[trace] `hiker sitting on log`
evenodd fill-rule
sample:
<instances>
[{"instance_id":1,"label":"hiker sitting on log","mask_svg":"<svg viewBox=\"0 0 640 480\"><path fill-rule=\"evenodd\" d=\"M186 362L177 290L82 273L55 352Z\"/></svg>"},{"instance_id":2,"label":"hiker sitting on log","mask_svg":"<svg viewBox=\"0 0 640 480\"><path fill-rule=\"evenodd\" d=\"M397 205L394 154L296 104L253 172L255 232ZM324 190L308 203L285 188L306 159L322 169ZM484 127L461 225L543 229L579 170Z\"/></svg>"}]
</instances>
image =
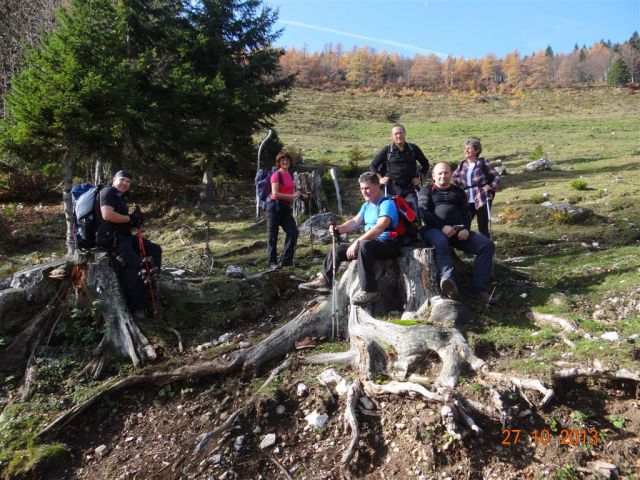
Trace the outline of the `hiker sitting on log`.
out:
<instances>
[{"instance_id":1,"label":"hiker sitting on log","mask_svg":"<svg viewBox=\"0 0 640 480\"><path fill-rule=\"evenodd\" d=\"M471 254L476 255L471 283L466 293L469 297L488 304L491 298L487 291L487 287L490 280L495 244L483 235L470 231L471 218L467 196L460 187L452 183L452 168L447 162L440 162L434 166L432 174L433 183L422 188L419 193L419 215L426 225L418 231L425 243L432 245L435 249L435 258L440 278L440 286L443 293L451 298L459 294L454 275L454 266L449 250L450 246Z\"/></svg>"},{"instance_id":2,"label":"hiker sitting on log","mask_svg":"<svg viewBox=\"0 0 640 480\"><path fill-rule=\"evenodd\" d=\"M158 274L161 264L162 250L160 246L141 237L131 234L131 229L135 227L140 229L143 222L142 214L138 207L130 214L125 197L131 186L131 173L122 169L113 176L112 186L103 188L100 192L100 211L103 221L98 229L97 243L108 251L116 260L120 268L120 276L128 308L135 318L139 320L145 318L145 310L148 300L148 291L142 276L143 263L144 259L141 254L141 245L147 259L151 264L151 273Z\"/></svg>"},{"instance_id":3,"label":"hiker sitting on log","mask_svg":"<svg viewBox=\"0 0 640 480\"><path fill-rule=\"evenodd\" d=\"M365 202L356 216L340 225L330 225L329 230L332 235L338 236L343 233L350 233L364 224L364 233L353 242L349 244L338 244L335 249L336 260L337 264L344 260L357 260L357 272L361 290L352 297L351 304L358 306L366 305L378 297L377 284L374 273L374 260L379 259L395 258L401 254L401 244L396 240L392 238L392 231L398 226L399 216L395 203L383 195L378 176L374 173L368 172L359 176L360 191L364 198ZM326 255L321 272L315 280L299 285L299 289L323 293L329 293L334 279L332 274L333 268L333 250Z\"/></svg>"}]
</instances>

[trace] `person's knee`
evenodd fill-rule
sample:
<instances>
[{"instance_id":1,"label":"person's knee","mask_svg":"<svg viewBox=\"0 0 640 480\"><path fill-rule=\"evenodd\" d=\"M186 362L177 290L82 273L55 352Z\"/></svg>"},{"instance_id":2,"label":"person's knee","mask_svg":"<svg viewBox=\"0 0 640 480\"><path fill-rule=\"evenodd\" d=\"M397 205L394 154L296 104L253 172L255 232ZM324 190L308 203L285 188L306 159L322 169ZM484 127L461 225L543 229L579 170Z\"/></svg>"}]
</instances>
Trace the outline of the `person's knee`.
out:
<instances>
[{"instance_id":1,"label":"person's knee","mask_svg":"<svg viewBox=\"0 0 640 480\"><path fill-rule=\"evenodd\" d=\"M495 243L491 240L483 235L482 236L478 237L482 239L481 249L480 250L487 253L492 255L495 251Z\"/></svg>"},{"instance_id":2,"label":"person's knee","mask_svg":"<svg viewBox=\"0 0 640 480\"><path fill-rule=\"evenodd\" d=\"M371 252L374 244L373 245L374 240L364 240L360 241L359 246L360 252L365 255Z\"/></svg>"}]
</instances>

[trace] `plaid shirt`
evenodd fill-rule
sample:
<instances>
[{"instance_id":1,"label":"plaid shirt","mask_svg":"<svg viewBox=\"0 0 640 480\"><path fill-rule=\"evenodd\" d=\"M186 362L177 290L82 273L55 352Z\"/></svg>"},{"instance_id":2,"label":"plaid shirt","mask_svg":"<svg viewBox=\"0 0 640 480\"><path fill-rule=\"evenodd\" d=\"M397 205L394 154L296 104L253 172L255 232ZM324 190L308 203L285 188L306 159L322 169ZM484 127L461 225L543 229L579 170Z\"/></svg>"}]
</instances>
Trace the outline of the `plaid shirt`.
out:
<instances>
[{"instance_id":1,"label":"plaid shirt","mask_svg":"<svg viewBox=\"0 0 640 480\"><path fill-rule=\"evenodd\" d=\"M463 188L467 195L471 187L474 200L474 205L477 211L486 204L487 199L493 199L501 178L495 168L483 158L478 158L475 163L475 167L472 173L471 181L471 185L467 185L467 172L470 167L469 162L465 160L461 162L453 173L452 180ZM489 185L491 190L485 194L483 188L484 185Z\"/></svg>"}]
</instances>

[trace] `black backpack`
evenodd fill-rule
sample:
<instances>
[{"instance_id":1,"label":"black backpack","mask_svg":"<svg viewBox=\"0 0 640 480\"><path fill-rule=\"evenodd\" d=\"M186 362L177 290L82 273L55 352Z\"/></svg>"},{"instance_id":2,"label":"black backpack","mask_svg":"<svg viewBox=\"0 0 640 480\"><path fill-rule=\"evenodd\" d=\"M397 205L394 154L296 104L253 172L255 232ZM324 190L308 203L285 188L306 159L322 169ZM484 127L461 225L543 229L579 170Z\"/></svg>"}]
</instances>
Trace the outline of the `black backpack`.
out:
<instances>
[{"instance_id":1,"label":"black backpack","mask_svg":"<svg viewBox=\"0 0 640 480\"><path fill-rule=\"evenodd\" d=\"M256 193L259 200L259 204L261 209L265 210L268 197L271 193L271 187L270 178L276 169L275 170L275 166L271 171L264 169L259 169L256 174L255 180L256 188ZM280 172L278 172L279 183L282 184L283 182L282 176Z\"/></svg>"},{"instance_id":2,"label":"black backpack","mask_svg":"<svg viewBox=\"0 0 640 480\"><path fill-rule=\"evenodd\" d=\"M89 183L82 183L74 186L71 191L72 195L74 239L76 247L81 250L88 250L96 247L96 235L102 220L100 212L99 197L99 193L103 185L95 186Z\"/></svg>"}]
</instances>

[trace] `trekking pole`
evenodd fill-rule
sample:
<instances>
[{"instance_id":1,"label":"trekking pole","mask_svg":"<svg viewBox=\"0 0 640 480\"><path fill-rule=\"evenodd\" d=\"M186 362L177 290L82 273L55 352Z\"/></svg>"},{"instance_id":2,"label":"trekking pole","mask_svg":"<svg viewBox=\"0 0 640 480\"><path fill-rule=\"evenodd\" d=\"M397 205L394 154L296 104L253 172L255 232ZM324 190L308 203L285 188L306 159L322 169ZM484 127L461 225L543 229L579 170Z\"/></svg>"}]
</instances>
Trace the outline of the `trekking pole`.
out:
<instances>
[{"instance_id":1,"label":"trekking pole","mask_svg":"<svg viewBox=\"0 0 640 480\"><path fill-rule=\"evenodd\" d=\"M262 141L259 146L257 157L257 166L256 175L260 168L260 164L261 152L264 145L269 139L272 135L272 131L273 130L269 129L268 133ZM260 200L259 195L256 189L256 222L260 221L259 220Z\"/></svg>"},{"instance_id":2,"label":"trekking pole","mask_svg":"<svg viewBox=\"0 0 640 480\"><path fill-rule=\"evenodd\" d=\"M337 246L340 241L339 233L337 234L336 226L334 223L334 232L332 236L332 295L331 306L332 314L331 312L332 320L332 339L336 339L336 335L339 335L338 318L337 293L336 277L337 255Z\"/></svg>"},{"instance_id":3,"label":"trekking pole","mask_svg":"<svg viewBox=\"0 0 640 480\"><path fill-rule=\"evenodd\" d=\"M489 232L490 236L493 237L492 228L492 216L491 207L488 195L485 193L487 211Z\"/></svg>"},{"instance_id":4,"label":"trekking pole","mask_svg":"<svg viewBox=\"0 0 640 480\"><path fill-rule=\"evenodd\" d=\"M146 257L146 253L142 236L142 231L141 227L138 227L138 244L142 262L144 266L147 277L147 279L144 283L147 285L149 297L151 301L152 310L153 318L156 318L157 312L157 305L155 297L153 290L153 283L151 275L151 268L148 260Z\"/></svg>"}]
</instances>

